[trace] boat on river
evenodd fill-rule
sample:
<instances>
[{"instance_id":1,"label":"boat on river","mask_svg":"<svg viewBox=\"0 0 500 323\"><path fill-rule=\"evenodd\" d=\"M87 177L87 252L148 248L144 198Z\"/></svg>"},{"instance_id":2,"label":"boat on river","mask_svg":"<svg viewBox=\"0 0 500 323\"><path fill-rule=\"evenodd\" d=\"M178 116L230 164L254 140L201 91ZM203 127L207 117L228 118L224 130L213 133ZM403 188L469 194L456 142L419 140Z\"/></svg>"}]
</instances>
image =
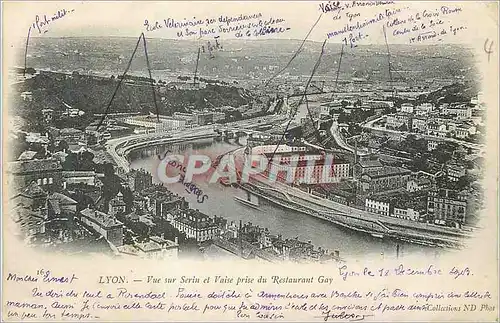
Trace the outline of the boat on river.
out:
<instances>
[{"instance_id":1,"label":"boat on river","mask_svg":"<svg viewBox=\"0 0 500 323\"><path fill-rule=\"evenodd\" d=\"M245 205L255 209L259 209L259 205L258 202L253 201L250 199L250 195L249 194L248 199L245 199L238 196L234 196L234 199L239 202Z\"/></svg>"}]
</instances>

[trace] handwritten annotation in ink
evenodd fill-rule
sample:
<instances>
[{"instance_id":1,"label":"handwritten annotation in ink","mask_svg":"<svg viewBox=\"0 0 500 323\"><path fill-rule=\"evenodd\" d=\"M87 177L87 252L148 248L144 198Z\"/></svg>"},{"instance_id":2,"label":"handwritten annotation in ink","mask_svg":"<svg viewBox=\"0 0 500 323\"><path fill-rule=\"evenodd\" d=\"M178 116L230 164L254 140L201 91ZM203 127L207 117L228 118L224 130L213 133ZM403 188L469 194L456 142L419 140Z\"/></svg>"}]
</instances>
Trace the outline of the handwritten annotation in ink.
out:
<instances>
[{"instance_id":1,"label":"handwritten annotation in ink","mask_svg":"<svg viewBox=\"0 0 500 323\"><path fill-rule=\"evenodd\" d=\"M44 14L43 16L39 15L35 15L35 20L30 27L30 30L34 30L38 31L39 34L46 33L48 32L48 26L54 22L55 22L65 17L69 14L75 11L74 9L61 9L56 12L56 13L52 15L48 15Z\"/></svg>"},{"instance_id":2,"label":"handwritten annotation in ink","mask_svg":"<svg viewBox=\"0 0 500 323\"><path fill-rule=\"evenodd\" d=\"M334 39L338 37L347 46L356 47L373 32L379 34L382 28L387 28L391 36L409 43L424 43L430 41L443 41L444 37L459 36L468 26L453 22L454 17L463 13L463 9L457 5L429 7L419 11L409 10L410 8L401 4L395 4L389 1L354 2L334 2L330 1L319 4L319 10L324 13L329 13L334 21L340 23L339 27L329 31L326 35L328 39ZM375 8L368 13L361 13L361 8L370 6Z\"/></svg>"},{"instance_id":3,"label":"handwritten annotation in ink","mask_svg":"<svg viewBox=\"0 0 500 323\"><path fill-rule=\"evenodd\" d=\"M181 182L185 187L185 191L190 194L196 195L198 203L202 203L208 199L208 195L204 194L203 190L199 188L196 184L190 181L186 181L185 179L187 171L186 167L176 158L171 158L173 159L169 160L167 165L174 169L176 169L182 172L178 177L177 182ZM159 154L158 157L160 160L164 160L168 157L172 157L168 154L172 152L168 149L163 155ZM163 169L158 169L159 172L163 171Z\"/></svg>"},{"instance_id":4,"label":"handwritten annotation in ink","mask_svg":"<svg viewBox=\"0 0 500 323\"><path fill-rule=\"evenodd\" d=\"M241 14L233 17L221 15L217 18L208 18L202 19L194 17L191 19L183 18L181 20L169 17L160 21L151 21L147 19L144 20L144 26L147 32L157 31L163 29L175 29L177 38L190 37L195 37L199 38L206 37L213 37L220 36L224 34L228 34L238 38L247 37L258 37L273 34L281 34L291 29L282 25L286 22L283 18L273 17L264 18L262 13L253 13L255 14L245 15Z\"/></svg>"},{"instance_id":5,"label":"handwritten annotation in ink","mask_svg":"<svg viewBox=\"0 0 500 323\"><path fill-rule=\"evenodd\" d=\"M186 314L212 317L216 315L230 319L286 319L302 314L306 318L326 321L333 320L363 320L368 317L382 318L384 314L399 312L492 312L496 307L492 293L482 288L473 289L460 287L431 291L426 288L426 284L416 284L411 287L369 287L363 284L353 287L342 283L344 277L340 272L348 269L342 266L338 275L298 276L251 276L210 275L190 276L161 276L133 277L126 275L97 277L98 288L77 287L75 275L52 275L50 270L42 270L33 275L22 273L8 273L6 284L14 284L25 291L25 295L19 294L20 299L8 299L5 303L9 319L103 319L119 312L130 313L135 311L144 313L178 315ZM420 269L413 269L402 264L392 269L378 268L353 269L349 272L384 280L387 275L410 275L419 276L427 282L431 279L440 279L444 275L456 275L455 270L461 271L464 278L472 272L468 267L460 270L454 267L447 272L433 265L424 266ZM302 287L316 283L315 287L306 291ZM280 285L289 285L281 290Z\"/></svg>"}]
</instances>

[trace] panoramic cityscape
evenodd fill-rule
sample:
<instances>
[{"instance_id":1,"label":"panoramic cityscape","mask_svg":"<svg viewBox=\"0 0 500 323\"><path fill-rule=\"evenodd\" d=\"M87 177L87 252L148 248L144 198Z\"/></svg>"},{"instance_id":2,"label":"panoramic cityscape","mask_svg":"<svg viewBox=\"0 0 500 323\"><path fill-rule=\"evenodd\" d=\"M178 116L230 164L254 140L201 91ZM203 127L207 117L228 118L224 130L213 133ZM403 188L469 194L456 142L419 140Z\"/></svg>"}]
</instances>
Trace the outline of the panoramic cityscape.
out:
<instances>
[{"instance_id":1,"label":"panoramic cityscape","mask_svg":"<svg viewBox=\"0 0 500 323\"><path fill-rule=\"evenodd\" d=\"M360 45L356 47L310 41L282 40L222 40L182 41L148 38L142 34L138 39L123 37L59 37L32 38L26 57L19 53L18 66L8 70L12 93L9 105L6 171L11 224L7 229L33 248L70 254L101 253L116 257L160 259L255 259L265 262L341 262L360 257L398 258L410 254L434 255L466 247L468 238L481 233L478 225L483 207L485 112L484 96L479 89L474 57L468 48L456 45L432 46L392 45Z\"/></svg>"}]
</instances>

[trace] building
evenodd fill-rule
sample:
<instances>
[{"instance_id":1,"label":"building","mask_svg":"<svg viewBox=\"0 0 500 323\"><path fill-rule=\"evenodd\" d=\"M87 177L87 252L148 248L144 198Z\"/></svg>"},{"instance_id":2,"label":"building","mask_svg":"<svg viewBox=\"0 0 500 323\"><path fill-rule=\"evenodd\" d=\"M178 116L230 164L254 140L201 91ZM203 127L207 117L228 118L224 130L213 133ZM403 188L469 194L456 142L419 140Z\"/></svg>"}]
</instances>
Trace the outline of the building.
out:
<instances>
[{"instance_id":1,"label":"building","mask_svg":"<svg viewBox=\"0 0 500 323\"><path fill-rule=\"evenodd\" d=\"M7 164L7 187L17 190L25 187L34 181L45 190L50 190L48 189L57 190L62 188L63 179L62 172L62 167L58 161L54 159L35 159L31 160L24 160L11 162Z\"/></svg>"},{"instance_id":2,"label":"building","mask_svg":"<svg viewBox=\"0 0 500 323\"><path fill-rule=\"evenodd\" d=\"M43 188L34 181L33 181L21 191L12 197L10 199L12 205L20 205L34 209L38 210L39 209L47 209L47 198L48 194L43 189Z\"/></svg>"},{"instance_id":3,"label":"building","mask_svg":"<svg viewBox=\"0 0 500 323\"><path fill-rule=\"evenodd\" d=\"M423 117L413 117L411 121L412 129L411 127L412 132L417 133L426 133L427 131L427 119Z\"/></svg>"},{"instance_id":4,"label":"building","mask_svg":"<svg viewBox=\"0 0 500 323\"><path fill-rule=\"evenodd\" d=\"M424 103L420 105L418 105L415 109L415 115L420 116L427 116L434 110L434 106L430 103Z\"/></svg>"},{"instance_id":5,"label":"building","mask_svg":"<svg viewBox=\"0 0 500 323\"><path fill-rule=\"evenodd\" d=\"M290 146L286 144L282 144L280 145L262 145L254 147L252 147L251 154L271 154L275 153L278 154L291 153L295 153L306 152L307 148L304 146Z\"/></svg>"},{"instance_id":6,"label":"building","mask_svg":"<svg viewBox=\"0 0 500 323\"><path fill-rule=\"evenodd\" d=\"M401 112L406 113L412 114L414 111L414 105L410 103L403 103L401 106Z\"/></svg>"},{"instance_id":7,"label":"building","mask_svg":"<svg viewBox=\"0 0 500 323\"><path fill-rule=\"evenodd\" d=\"M399 129L405 125L407 130L411 129L410 125L411 119L411 114L400 112L395 114L387 115L386 124L386 128L391 129Z\"/></svg>"},{"instance_id":8,"label":"building","mask_svg":"<svg viewBox=\"0 0 500 323\"><path fill-rule=\"evenodd\" d=\"M446 137L448 133L448 130L446 124L441 123L434 121L432 121L428 123L427 128L427 135L432 136L442 137Z\"/></svg>"},{"instance_id":9,"label":"building","mask_svg":"<svg viewBox=\"0 0 500 323\"><path fill-rule=\"evenodd\" d=\"M415 221L419 221L421 217L421 212L410 207L401 206L401 207L394 206L392 215L390 216L407 220Z\"/></svg>"},{"instance_id":10,"label":"building","mask_svg":"<svg viewBox=\"0 0 500 323\"><path fill-rule=\"evenodd\" d=\"M200 126L201 126L214 123L214 116L213 112L200 112L202 111L195 113L193 116L194 123Z\"/></svg>"},{"instance_id":11,"label":"building","mask_svg":"<svg viewBox=\"0 0 500 323\"><path fill-rule=\"evenodd\" d=\"M45 148L47 147L47 146L50 142L50 140L47 133L43 134L39 133L30 132L26 134L25 141L30 144L38 144Z\"/></svg>"},{"instance_id":12,"label":"building","mask_svg":"<svg viewBox=\"0 0 500 323\"><path fill-rule=\"evenodd\" d=\"M184 129L186 125L186 119L164 116L159 116L152 114L146 116L142 115L136 116L129 116L122 119L125 124L132 125L144 128L154 129L155 132L162 132L175 130Z\"/></svg>"},{"instance_id":13,"label":"building","mask_svg":"<svg viewBox=\"0 0 500 323\"><path fill-rule=\"evenodd\" d=\"M484 124L485 114L484 110L474 110L471 118L470 119L474 125L482 125Z\"/></svg>"},{"instance_id":14,"label":"building","mask_svg":"<svg viewBox=\"0 0 500 323\"><path fill-rule=\"evenodd\" d=\"M447 176L447 180L450 181L455 182L459 180L461 176L462 177L466 175L466 166L455 162L448 162L445 167L445 171Z\"/></svg>"},{"instance_id":15,"label":"building","mask_svg":"<svg viewBox=\"0 0 500 323\"><path fill-rule=\"evenodd\" d=\"M330 165L326 165L324 159L315 161L311 166L307 161L300 161L293 167L295 176L295 182L305 184L328 183L333 183L338 182L342 179L348 178L350 174L350 167L349 163L341 161L336 161Z\"/></svg>"},{"instance_id":16,"label":"building","mask_svg":"<svg viewBox=\"0 0 500 323\"><path fill-rule=\"evenodd\" d=\"M442 110L443 115L450 115L454 116L455 120L461 120L470 119L472 116L472 108L465 104L453 104L451 105L444 106Z\"/></svg>"},{"instance_id":17,"label":"building","mask_svg":"<svg viewBox=\"0 0 500 323\"><path fill-rule=\"evenodd\" d=\"M355 200L355 194L353 190L352 190L331 189L330 189L326 195L327 198L332 201L346 205L351 205Z\"/></svg>"},{"instance_id":18,"label":"building","mask_svg":"<svg viewBox=\"0 0 500 323\"><path fill-rule=\"evenodd\" d=\"M133 169L135 170L131 170L127 175L127 178L129 186L132 191L141 191L151 186L152 184L152 175L148 172L143 169L137 170Z\"/></svg>"},{"instance_id":19,"label":"building","mask_svg":"<svg viewBox=\"0 0 500 323\"><path fill-rule=\"evenodd\" d=\"M84 139L84 132L80 130L73 128L63 128L58 131L58 134L55 139L56 143L63 140L67 142L69 144L75 144Z\"/></svg>"},{"instance_id":20,"label":"building","mask_svg":"<svg viewBox=\"0 0 500 323\"><path fill-rule=\"evenodd\" d=\"M194 122L194 115L191 113L174 112L173 117L180 119L182 119L186 121L186 124L190 124Z\"/></svg>"},{"instance_id":21,"label":"building","mask_svg":"<svg viewBox=\"0 0 500 323\"><path fill-rule=\"evenodd\" d=\"M395 194L366 198L365 203L365 210L370 212L412 221L419 221L425 210L426 201L422 199L422 195L412 195L398 192Z\"/></svg>"},{"instance_id":22,"label":"building","mask_svg":"<svg viewBox=\"0 0 500 323\"><path fill-rule=\"evenodd\" d=\"M219 121L224 121L226 117L225 113L223 112L213 112L213 122L215 123Z\"/></svg>"},{"instance_id":23,"label":"building","mask_svg":"<svg viewBox=\"0 0 500 323\"><path fill-rule=\"evenodd\" d=\"M22 152L17 159L18 160L20 161L25 160L33 160L38 153L39 152L27 150L23 152Z\"/></svg>"},{"instance_id":24,"label":"building","mask_svg":"<svg viewBox=\"0 0 500 323\"><path fill-rule=\"evenodd\" d=\"M428 192L427 207L427 220L433 223L443 225L459 227L465 223L467 214L467 195L457 191L448 189L440 189Z\"/></svg>"},{"instance_id":25,"label":"building","mask_svg":"<svg viewBox=\"0 0 500 323\"><path fill-rule=\"evenodd\" d=\"M166 85L166 87L160 89L160 93L165 93L165 90L198 90L206 87L206 84L197 82L196 83L188 82L171 82Z\"/></svg>"},{"instance_id":26,"label":"building","mask_svg":"<svg viewBox=\"0 0 500 323\"><path fill-rule=\"evenodd\" d=\"M428 151L432 151L436 149L438 145L438 142L437 141L429 140L428 142L427 149Z\"/></svg>"},{"instance_id":27,"label":"building","mask_svg":"<svg viewBox=\"0 0 500 323\"><path fill-rule=\"evenodd\" d=\"M32 101L33 97L32 99L32 92L28 91L25 91L21 93L21 98L25 101Z\"/></svg>"},{"instance_id":28,"label":"building","mask_svg":"<svg viewBox=\"0 0 500 323\"><path fill-rule=\"evenodd\" d=\"M45 121L48 122L52 121L54 113L54 110L49 108L45 109L42 109L42 114Z\"/></svg>"},{"instance_id":29,"label":"building","mask_svg":"<svg viewBox=\"0 0 500 323\"><path fill-rule=\"evenodd\" d=\"M409 180L407 184L406 189L408 192L415 192L423 190L428 189L430 188L432 183L430 179L425 177L421 177Z\"/></svg>"},{"instance_id":30,"label":"building","mask_svg":"<svg viewBox=\"0 0 500 323\"><path fill-rule=\"evenodd\" d=\"M377 192L400 189L401 188L406 188L407 183L410 179L411 171L400 167L384 166L383 168L374 170L369 170L360 175L359 185L363 193L372 192Z\"/></svg>"},{"instance_id":31,"label":"building","mask_svg":"<svg viewBox=\"0 0 500 323\"><path fill-rule=\"evenodd\" d=\"M173 219L173 215L175 210L183 210L188 208L188 204L185 199L171 192L164 187L160 185L156 185L151 187L140 192L141 200L143 200L142 204L144 209L152 213L153 216L164 219L171 220Z\"/></svg>"},{"instance_id":32,"label":"building","mask_svg":"<svg viewBox=\"0 0 500 323\"><path fill-rule=\"evenodd\" d=\"M18 234L25 238L31 239L37 235L46 233L46 225L48 217L48 209L47 194L36 182L32 182L19 193L9 199L9 212L4 213L10 215L10 217L16 225L15 228Z\"/></svg>"},{"instance_id":33,"label":"building","mask_svg":"<svg viewBox=\"0 0 500 323\"><path fill-rule=\"evenodd\" d=\"M472 97L470 103L474 105L478 105L484 103L484 94L481 92L479 92L476 96Z\"/></svg>"},{"instance_id":34,"label":"building","mask_svg":"<svg viewBox=\"0 0 500 323\"><path fill-rule=\"evenodd\" d=\"M313 118L317 119L324 115L327 116L329 116L330 111L330 107L327 105L311 105L309 108L310 111Z\"/></svg>"},{"instance_id":35,"label":"building","mask_svg":"<svg viewBox=\"0 0 500 323\"><path fill-rule=\"evenodd\" d=\"M115 216L119 214L125 213L126 209L126 204L123 199L123 195L122 192L118 192L116 197L110 200L109 207L109 212L111 216Z\"/></svg>"},{"instance_id":36,"label":"building","mask_svg":"<svg viewBox=\"0 0 500 323\"><path fill-rule=\"evenodd\" d=\"M356 163L354 167L355 175L355 176L359 176L363 173L370 171L379 170L383 168L383 165L378 158L365 158L361 157Z\"/></svg>"},{"instance_id":37,"label":"building","mask_svg":"<svg viewBox=\"0 0 500 323\"><path fill-rule=\"evenodd\" d=\"M278 179L285 181L289 175L283 172L290 171L294 176L294 182L306 184L327 183L339 182L341 179L350 178L350 164L346 161L342 159L331 160L331 165L326 164L327 161L324 155L316 154L291 154L287 153L285 154L276 154L281 158L279 164L272 161L268 164L266 171L267 176L276 175ZM272 154L264 154L269 158L270 158Z\"/></svg>"},{"instance_id":38,"label":"building","mask_svg":"<svg viewBox=\"0 0 500 323\"><path fill-rule=\"evenodd\" d=\"M80 218L81 222L90 227L97 233L101 235L114 246L118 247L123 245L123 224L119 221L113 216L93 209L87 208L80 212Z\"/></svg>"},{"instance_id":39,"label":"building","mask_svg":"<svg viewBox=\"0 0 500 323\"><path fill-rule=\"evenodd\" d=\"M94 170L89 170L91 171L63 171L62 174L64 182L64 188L67 185L77 184L80 183L93 186L96 184L96 179L97 175Z\"/></svg>"},{"instance_id":40,"label":"building","mask_svg":"<svg viewBox=\"0 0 500 323\"><path fill-rule=\"evenodd\" d=\"M476 134L476 126L474 125L469 124L465 123L462 123L456 126L454 133L454 137L460 139L466 139L470 137L472 135Z\"/></svg>"},{"instance_id":41,"label":"building","mask_svg":"<svg viewBox=\"0 0 500 323\"><path fill-rule=\"evenodd\" d=\"M369 212L375 213L388 216L390 213L390 206L389 202L385 201L380 201L373 199L367 198L365 201L365 210Z\"/></svg>"},{"instance_id":42,"label":"building","mask_svg":"<svg viewBox=\"0 0 500 323\"><path fill-rule=\"evenodd\" d=\"M60 193L55 192L50 194L47 198L48 198L48 219L54 218L58 218L63 217L73 220L74 215L76 214L76 210L78 202L71 198L65 195Z\"/></svg>"},{"instance_id":43,"label":"building","mask_svg":"<svg viewBox=\"0 0 500 323\"><path fill-rule=\"evenodd\" d=\"M307 147L297 146L279 145L277 151L275 145L263 145L252 148L252 154L261 154L265 156L269 159L273 156L273 161L269 162L265 173L268 176L277 176L271 180L285 181L291 177L290 172L293 174L293 181L297 183L309 184L338 182L342 179L350 177L350 163L342 159L329 160L327 156L320 154L310 153L306 153ZM325 163L331 162L330 166Z\"/></svg>"},{"instance_id":44,"label":"building","mask_svg":"<svg viewBox=\"0 0 500 323\"><path fill-rule=\"evenodd\" d=\"M188 238L194 238L197 242L201 242L212 239L218 235L218 226L213 219L197 210L188 209L186 210L180 210L175 213L174 217L171 222L174 227L180 231L185 233Z\"/></svg>"},{"instance_id":45,"label":"building","mask_svg":"<svg viewBox=\"0 0 500 323\"><path fill-rule=\"evenodd\" d=\"M121 254L130 256L134 256L146 259L165 260L176 260L178 257L178 249L179 245L177 239L177 237L175 242L168 240L161 238L163 237L152 236L148 242L135 243L134 245L124 245L118 248Z\"/></svg>"}]
</instances>

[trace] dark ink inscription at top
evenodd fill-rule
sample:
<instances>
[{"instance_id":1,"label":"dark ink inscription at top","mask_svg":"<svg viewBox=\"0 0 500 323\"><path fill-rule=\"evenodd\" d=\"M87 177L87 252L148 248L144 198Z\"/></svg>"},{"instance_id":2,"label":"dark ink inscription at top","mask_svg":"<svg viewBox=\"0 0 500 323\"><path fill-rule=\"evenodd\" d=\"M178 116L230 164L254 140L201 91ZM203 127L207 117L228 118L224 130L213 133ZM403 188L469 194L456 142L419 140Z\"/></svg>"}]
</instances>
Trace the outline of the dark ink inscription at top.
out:
<instances>
[{"instance_id":1,"label":"dark ink inscription at top","mask_svg":"<svg viewBox=\"0 0 500 323\"><path fill-rule=\"evenodd\" d=\"M74 10L74 9L69 10L63 9L62 10L58 10L56 13L51 16L50 15L48 16L44 14L43 17L39 15L36 15L35 20L30 28L38 30L38 33L45 33L49 30L47 30L43 28L47 28L49 24L55 21L64 17L68 14L75 11Z\"/></svg>"},{"instance_id":2,"label":"dark ink inscription at top","mask_svg":"<svg viewBox=\"0 0 500 323\"><path fill-rule=\"evenodd\" d=\"M337 10L340 8L340 1L333 2L331 1L326 2L328 3L323 3L319 4L319 6L320 10L324 13L326 13Z\"/></svg>"}]
</instances>

